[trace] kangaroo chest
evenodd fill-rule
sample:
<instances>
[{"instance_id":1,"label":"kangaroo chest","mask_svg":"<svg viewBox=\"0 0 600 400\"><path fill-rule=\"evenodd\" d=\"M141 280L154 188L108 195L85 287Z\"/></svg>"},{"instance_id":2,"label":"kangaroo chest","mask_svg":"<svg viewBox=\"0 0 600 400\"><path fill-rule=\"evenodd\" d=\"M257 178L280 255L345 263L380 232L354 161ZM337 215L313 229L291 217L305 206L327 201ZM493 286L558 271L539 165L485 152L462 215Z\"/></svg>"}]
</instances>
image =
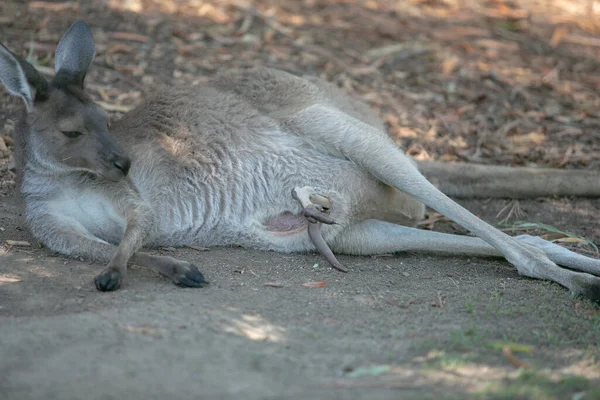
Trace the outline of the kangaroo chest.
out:
<instances>
[{"instance_id":1,"label":"kangaroo chest","mask_svg":"<svg viewBox=\"0 0 600 400\"><path fill-rule=\"evenodd\" d=\"M58 197L46 203L44 207L50 213L61 219L64 219L67 224L76 224L92 235L106 241L114 243L118 243L121 239L126 227L126 219L116 209L111 201L102 194L91 191L81 191L67 190Z\"/></svg>"}]
</instances>

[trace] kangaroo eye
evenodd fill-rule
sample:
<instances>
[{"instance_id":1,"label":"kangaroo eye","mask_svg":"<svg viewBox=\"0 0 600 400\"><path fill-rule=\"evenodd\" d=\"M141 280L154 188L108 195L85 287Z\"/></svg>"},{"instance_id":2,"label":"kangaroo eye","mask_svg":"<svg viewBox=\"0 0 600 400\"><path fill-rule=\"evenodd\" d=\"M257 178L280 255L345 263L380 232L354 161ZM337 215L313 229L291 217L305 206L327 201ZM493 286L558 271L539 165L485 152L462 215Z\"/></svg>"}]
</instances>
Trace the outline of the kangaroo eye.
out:
<instances>
[{"instance_id":1,"label":"kangaroo eye","mask_svg":"<svg viewBox=\"0 0 600 400\"><path fill-rule=\"evenodd\" d=\"M82 135L82 133L77 131L62 131L63 134L69 138L76 138Z\"/></svg>"}]
</instances>

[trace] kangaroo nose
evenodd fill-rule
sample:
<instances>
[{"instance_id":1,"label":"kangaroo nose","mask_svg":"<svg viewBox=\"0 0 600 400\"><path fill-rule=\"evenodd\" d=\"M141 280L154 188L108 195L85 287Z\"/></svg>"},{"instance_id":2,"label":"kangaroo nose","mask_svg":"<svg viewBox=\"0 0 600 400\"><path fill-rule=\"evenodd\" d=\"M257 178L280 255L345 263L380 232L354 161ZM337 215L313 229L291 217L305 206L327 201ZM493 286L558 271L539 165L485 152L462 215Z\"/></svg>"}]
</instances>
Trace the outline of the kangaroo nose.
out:
<instances>
[{"instance_id":1,"label":"kangaroo nose","mask_svg":"<svg viewBox=\"0 0 600 400\"><path fill-rule=\"evenodd\" d=\"M122 171L124 176L126 176L127 175L131 165L131 160L127 157L118 156L113 163L114 166L118 169Z\"/></svg>"}]
</instances>

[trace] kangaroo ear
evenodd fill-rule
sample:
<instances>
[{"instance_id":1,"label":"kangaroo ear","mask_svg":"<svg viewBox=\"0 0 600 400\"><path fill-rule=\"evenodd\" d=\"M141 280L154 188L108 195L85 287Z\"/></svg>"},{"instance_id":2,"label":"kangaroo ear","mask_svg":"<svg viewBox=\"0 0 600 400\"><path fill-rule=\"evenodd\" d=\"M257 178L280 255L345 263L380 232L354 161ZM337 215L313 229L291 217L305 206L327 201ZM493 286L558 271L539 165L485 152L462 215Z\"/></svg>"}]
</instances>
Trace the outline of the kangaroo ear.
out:
<instances>
[{"instance_id":1,"label":"kangaroo ear","mask_svg":"<svg viewBox=\"0 0 600 400\"><path fill-rule=\"evenodd\" d=\"M0 81L11 94L21 97L25 101L28 111L32 109L35 101L46 100L48 92L48 84L44 77L41 76L33 66L25 61L19 59L9 50L4 45L0 44Z\"/></svg>"},{"instance_id":2,"label":"kangaroo ear","mask_svg":"<svg viewBox=\"0 0 600 400\"><path fill-rule=\"evenodd\" d=\"M79 21L73 23L58 43L55 56L55 66L56 76L54 80L59 86L62 84L74 84L83 88L83 82L89 67L95 55L95 46L91 31L85 22Z\"/></svg>"}]
</instances>

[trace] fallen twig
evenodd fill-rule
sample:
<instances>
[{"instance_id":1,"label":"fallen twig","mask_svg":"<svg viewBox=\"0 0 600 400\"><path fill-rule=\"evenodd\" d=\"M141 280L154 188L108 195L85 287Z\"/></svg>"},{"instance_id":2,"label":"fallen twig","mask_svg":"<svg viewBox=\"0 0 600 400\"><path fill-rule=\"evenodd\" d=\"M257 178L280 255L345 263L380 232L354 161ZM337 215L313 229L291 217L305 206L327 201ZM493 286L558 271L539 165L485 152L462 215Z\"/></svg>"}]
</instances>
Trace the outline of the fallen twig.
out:
<instances>
[{"instance_id":1,"label":"fallen twig","mask_svg":"<svg viewBox=\"0 0 600 400\"><path fill-rule=\"evenodd\" d=\"M97 101L96 103L101 106L104 110L113 112L117 112L126 113L130 111L135 107L131 105L122 105L112 104L101 101Z\"/></svg>"},{"instance_id":2,"label":"fallen twig","mask_svg":"<svg viewBox=\"0 0 600 400\"><path fill-rule=\"evenodd\" d=\"M59 3L46 1L34 1L28 4L29 9L30 8L43 9L53 11L78 10L79 8L78 2L63 2Z\"/></svg>"},{"instance_id":3,"label":"fallen twig","mask_svg":"<svg viewBox=\"0 0 600 400\"><path fill-rule=\"evenodd\" d=\"M322 281L318 281L320 282L310 282L302 283L301 286L315 288L322 287L326 286L326 283Z\"/></svg>"},{"instance_id":4,"label":"fallen twig","mask_svg":"<svg viewBox=\"0 0 600 400\"><path fill-rule=\"evenodd\" d=\"M145 43L147 43L150 39L148 36L139 34L138 33L128 32L115 32L111 34L111 38L113 39L120 40L127 40L140 42Z\"/></svg>"},{"instance_id":5,"label":"fallen twig","mask_svg":"<svg viewBox=\"0 0 600 400\"><path fill-rule=\"evenodd\" d=\"M185 247L198 251L202 251L202 252L206 251L210 251L210 248L203 247L191 245L186 245Z\"/></svg>"},{"instance_id":6,"label":"fallen twig","mask_svg":"<svg viewBox=\"0 0 600 400\"><path fill-rule=\"evenodd\" d=\"M284 284L275 282L267 282L263 284L264 286L271 287L280 288L284 287Z\"/></svg>"},{"instance_id":7,"label":"fallen twig","mask_svg":"<svg viewBox=\"0 0 600 400\"><path fill-rule=\"evenodd\" d=\"M32 245L27 241L10 240L6 240L6 243L11 246L18 246L25 247L29 247Z\"/></svg>"}]
</instances>

